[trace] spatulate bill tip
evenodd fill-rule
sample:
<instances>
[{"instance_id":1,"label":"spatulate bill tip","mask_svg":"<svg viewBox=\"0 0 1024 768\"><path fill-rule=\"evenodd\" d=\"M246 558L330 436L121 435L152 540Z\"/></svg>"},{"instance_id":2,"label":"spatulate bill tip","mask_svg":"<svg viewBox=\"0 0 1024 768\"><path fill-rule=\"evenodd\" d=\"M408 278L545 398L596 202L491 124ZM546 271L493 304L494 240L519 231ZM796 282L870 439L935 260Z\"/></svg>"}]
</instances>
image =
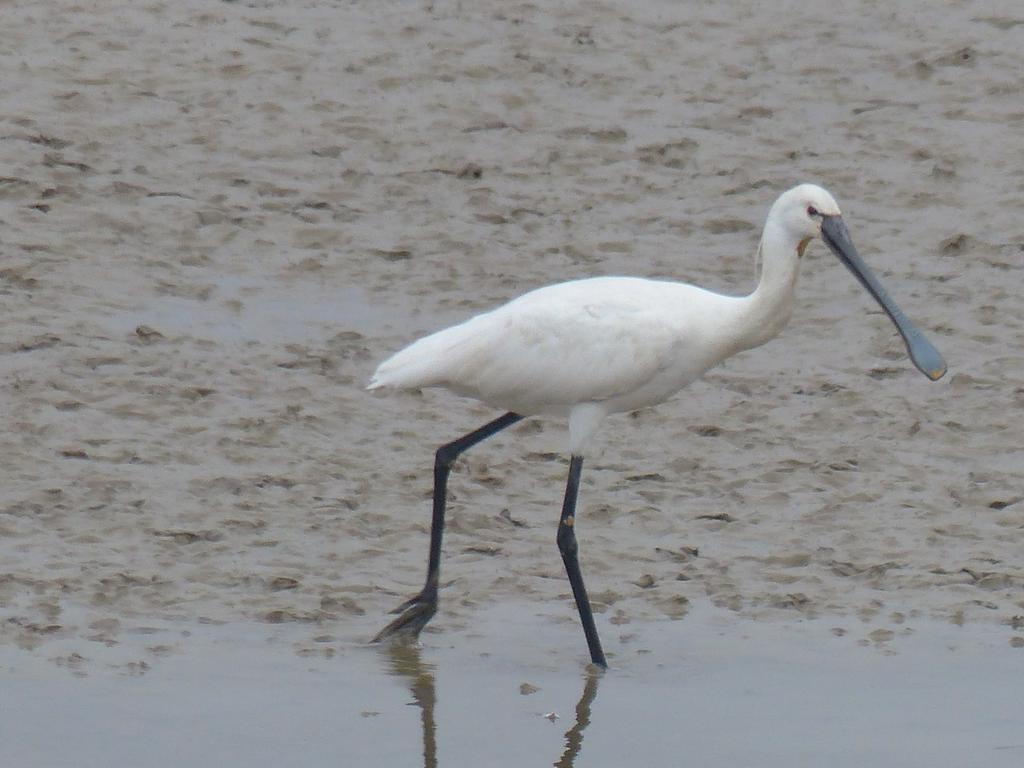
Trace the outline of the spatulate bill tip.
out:
<instances>
[{"instance_id":1,"label":"spatulate bill tip","mask_svg":"<svg viewBox=\"0 0 1024 768\"><path fill-rule=\"evenodd\" d=\"M913 351L911 359L915 366L928 378L932 381L937 381L943 377L947 371L947 366L945 361L937 351L930 347L925 350L918 349Z\"/></svg>"}]
</instances>

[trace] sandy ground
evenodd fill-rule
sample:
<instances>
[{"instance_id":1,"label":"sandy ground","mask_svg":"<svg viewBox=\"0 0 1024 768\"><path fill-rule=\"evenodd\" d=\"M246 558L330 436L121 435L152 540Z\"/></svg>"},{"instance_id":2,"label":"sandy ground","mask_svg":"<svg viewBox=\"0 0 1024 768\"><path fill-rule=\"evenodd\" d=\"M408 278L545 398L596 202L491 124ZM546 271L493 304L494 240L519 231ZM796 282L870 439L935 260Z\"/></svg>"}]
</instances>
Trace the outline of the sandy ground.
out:
<instances>
[{"instance_id":1,"label":"sandy ground","mask_svg":"<svg viewBox=\"0 0 1024 768\"><path fill-rule=\"evenodd\" d=\"M0 492L0 645L86 673L109 657L142 670L190 647L187 631L150 643L145 628L231 623L258 637L290 624L289 651L322 655L372 636L398 601L420 588L425 564L433 449L497 414L444 392L375 396L362 390L377 361L419 336L545 283L588 275L624 274L682 279L736 294L751 289L758 228L777 193L798 181L818 181L835 192L862 253L946 356L950 375L933 385L911 367L892 328L842 266L816 244L805 261L794 319L780 339L730 362L659 409L610 418L583 473L579 529L582 561L610 658L624 660L634 624L683 618L698 603L720 617L780 623L822 617L838 634L883 644L927 621L988 626L1006 649L1024 644L1024 450L1024 310L1019 298L1024 255L1021 76L1024 66L1024 16L989 3L846 3L841 10L765 3L469 3L191 2L5 3L3 13L0 133L2 488ZM543 650L573 664L586 656L553 538L565 475L565 424L532 420L474 450L454 472L441 610L424 640L500 652L500 636L472 627L487 605L515 597L536 608L513 617L525 637L538 622L562 624L563 645ZM673 624L683 648L692 620Z\"/></svg>"}]
</instances>

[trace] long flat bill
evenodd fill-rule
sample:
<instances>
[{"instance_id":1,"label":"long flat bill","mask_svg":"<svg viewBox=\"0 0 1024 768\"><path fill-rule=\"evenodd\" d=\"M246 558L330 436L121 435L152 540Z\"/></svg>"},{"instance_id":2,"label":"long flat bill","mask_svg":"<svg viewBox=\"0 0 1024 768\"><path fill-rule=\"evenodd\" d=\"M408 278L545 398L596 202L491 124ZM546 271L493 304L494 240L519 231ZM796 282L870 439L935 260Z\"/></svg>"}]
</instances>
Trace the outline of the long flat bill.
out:
<instances>
[{"instance_id":1,"label":"long flat bill","mask_svg":"<svg viewBox=\"0 0 1024 768\"><path fill-rule=\"evenodd\" d=\"M839 215L822 217L822 234L827 245L875 299L894 323L904 342L911 361L923 374L933 381L940 379L947 372L947 366L942 356L920 330L902 311L859 255L853 244L843 219Z\"/></svg>"}]
</instances>

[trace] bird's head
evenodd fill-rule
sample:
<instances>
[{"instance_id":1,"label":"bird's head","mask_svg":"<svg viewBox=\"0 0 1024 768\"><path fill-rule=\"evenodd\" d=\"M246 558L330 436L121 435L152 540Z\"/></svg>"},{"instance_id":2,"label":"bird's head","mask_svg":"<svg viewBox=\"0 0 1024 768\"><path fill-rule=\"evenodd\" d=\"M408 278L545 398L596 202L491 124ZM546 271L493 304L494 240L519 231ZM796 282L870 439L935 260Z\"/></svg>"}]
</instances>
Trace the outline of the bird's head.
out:
<instances>
[{"instance_id":1,"label":"bird's head","mask_svg":"<svg viewBox=\"0 0 1024 768\"><path fill-rule=\"evenodd\" d=\"M893 321L906 343L909 355L916 366L932 380L940 379L946 371L946 365L941 355L897 306L859 255L853 243L836 201L828 191L814 184L801 184L782 194L772 206L766 226L766 237L770 226L780 237L779 241L786 248L794 248L797 258L801 257L811 240L819 237L877 301Z\"/></svg>"},{"instance_id":2,"label":"bird's head","mask_svg":"<svg viewBox=\"0 0 1024 768\"><path fill-rule=\"evenodd\" d=\"M832 248L828 238L827 229L834 229L836 224L842 225L841 211L833 196L822 187L812 184L802 184L791 189L780 196L773 206L769 215L783 227L796 245L797 254L801 257L811 240L819 237Z\"/></svg>"}]
</instances>

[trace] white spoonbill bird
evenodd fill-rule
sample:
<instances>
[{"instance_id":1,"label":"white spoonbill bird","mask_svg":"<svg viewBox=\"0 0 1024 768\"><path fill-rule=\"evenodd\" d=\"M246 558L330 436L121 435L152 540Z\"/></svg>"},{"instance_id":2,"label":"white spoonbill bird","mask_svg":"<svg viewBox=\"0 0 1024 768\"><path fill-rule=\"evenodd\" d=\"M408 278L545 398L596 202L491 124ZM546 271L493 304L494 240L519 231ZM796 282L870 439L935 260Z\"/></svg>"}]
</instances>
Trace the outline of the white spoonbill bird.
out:
<instances>
[{"instance_id":1,"label":"white spoonbill bird","mask_svg":"<svg viewBox=\"0 0 1024 768\"><path fill-rule=\"evenodd\" d=\"M818 186L804 183L781 194L768 213L758 251L762 271L755 291L745 296L726 296L687 284L630 277L599 277L571 281L536 289L500 307L416 341L378 366L368 389L442 387L509 412L437 450L435 459L433 513L426 583L422 591L393 612L401 614L377 635L375 642L399 635L414 638L436 612L447 478L454 460L464 451L523 418L538 415L568 416L570 470L556 539L574 595L593 663L607 666L578 563L575 533L575 509L584 451L604 417L661 403L711 368L736 353L762 345L780 333L791 316L800 261L810 241L820 237L884 309L903 338L912 361L931 381L941 378L947 369L940 354L896 305L856 251L832 194Z\"/></svg>"}]
</instances>

